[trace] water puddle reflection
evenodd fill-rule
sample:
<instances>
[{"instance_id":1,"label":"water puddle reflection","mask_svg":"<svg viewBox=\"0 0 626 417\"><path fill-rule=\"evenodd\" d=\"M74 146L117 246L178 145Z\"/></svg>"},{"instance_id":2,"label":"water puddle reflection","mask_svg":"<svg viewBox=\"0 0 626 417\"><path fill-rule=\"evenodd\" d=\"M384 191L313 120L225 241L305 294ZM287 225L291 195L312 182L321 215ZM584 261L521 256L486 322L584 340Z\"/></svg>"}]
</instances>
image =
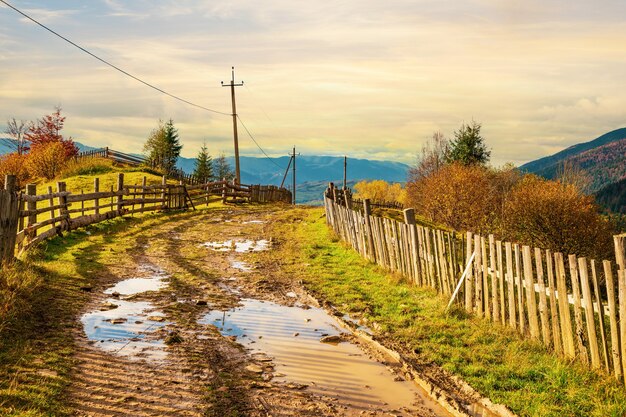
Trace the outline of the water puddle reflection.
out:
<instances>
[{"instance_id":1,"label":"water puddle reflection","mask_svg":"<svg viewBox=\"0 0 626 417\"><path fill-rule=\"evenodd\" d=\"M163 313L156 311L153 303L142 301L132 302L111 298L106 300L106 306L107 310L90 312L82 316L81 320L86 334L89 340L95 341L95 345L99 348L110 353L135 358L143 358L153 360L163 359L166 355L163 340L154 338L154 332L168 324L163 317ZM118 307L110 308L114 305Z\"/></svg>"},{"instance_id":2,"label":"water puddle reflection","mask_svg":"<svg viewBox=\"0 0 626 417\"><path fill-rule=\"evenodd\" d=\"M233 251L241 253L263 251L268 250L270 245L270 241L265 239L255 241L253 240L229 240L222 242L207 242L200 245L202 247L206 247L216 251L226 252L229 251Z\"/></svg>"},{"instance_id":3,"label":"water puddle reflection","mask_svg":"<svg viewBox=\"0 0 626 417\"><path fill-rule=\"evenodd\" d=\"M351 343L321 343L321 339L326 336L340 336L341 332L335 319L319 308L304 309L250 299L242 299L242 306L226 311L212 311L199 321L203 324L217 325L223 335L236 336L239 342L251 350L254 355L266 354L273 357L274 376L279 380L308 386L308 390L313 393L337 398L342 403L365 411L384 410L400 415L415 415L416 407L422 410L426 407L442 415L447 415L442 409L414 384L393 373L384 365L368 357L358 346Z\"/></svg>"},{"instance_id":4,"label":"water puddle reflection","mask_svg":"<svg viewBox=\"0 0 626 417\"><path fill-rule=\"evenodd\" d=\"M84 314L81 319L86 336L91 341L100 349L113 354L129 357L135 359L162 360L167 356L164 340L159 337L159 330L170 323L166 321L162 312L158 311L152 303L147 301L131 301L119 299L120 295L129 296L151 291L157 291L168 286L165 280L167 276L165 272L155 267L148 265L139 269L154 274L147 278L132 278L121 281L103 292L113 296L105 300L98 309Z\"/></svg>"}]
</instances>

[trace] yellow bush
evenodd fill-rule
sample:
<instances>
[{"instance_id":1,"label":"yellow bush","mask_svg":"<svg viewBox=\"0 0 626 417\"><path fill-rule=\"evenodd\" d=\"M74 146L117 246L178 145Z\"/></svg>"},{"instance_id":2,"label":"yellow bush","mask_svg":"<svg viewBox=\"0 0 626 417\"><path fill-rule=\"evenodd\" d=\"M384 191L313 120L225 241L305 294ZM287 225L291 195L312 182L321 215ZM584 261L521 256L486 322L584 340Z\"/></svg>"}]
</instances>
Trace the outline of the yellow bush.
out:
<instances>
[{"instance_id":1,"label":"yellow bush","mask_svg":"<svg viewBox=\"0 0 626 417\"><path fill-rule=\"evenodd\" d=\"M361 181L355 184L354 188L355 192L354 197L360 199L369 199L373 201L384 202L382 201L391 202L397 202L403 204L406 196L406 193L401 184L397 183L389 183L383 180L375 180L371 181Z\"/></svg>"}]
</instances>

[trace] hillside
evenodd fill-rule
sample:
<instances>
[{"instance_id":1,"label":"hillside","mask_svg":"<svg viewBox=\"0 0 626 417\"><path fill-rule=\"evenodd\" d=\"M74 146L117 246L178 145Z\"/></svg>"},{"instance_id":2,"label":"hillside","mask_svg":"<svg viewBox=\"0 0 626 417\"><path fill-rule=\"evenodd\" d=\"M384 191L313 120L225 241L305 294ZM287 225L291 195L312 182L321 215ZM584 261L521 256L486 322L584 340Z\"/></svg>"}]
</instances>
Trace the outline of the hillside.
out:
<instances>
[{"instance_id":1,"label":"hillside","mask_svg":"<svg viewBox=\"0 0 626 417\"><path fill-rule=\"evenodd\" d=\"M601 189L595 194L597 202L612 212L626 214L626 177L624 179L606 186Z\"/></svg>"},{"instance_id":2,"label":"hillside","mask_svg":"<svg viewBox=\"0 0 626 417\"><path fill-rule=\"evenodd\" d=\"M551 179L556 177L559 167L566 161L585 170L591 178L591 185L590 192L595 192L611 184L626 178L626 128L621 128L605 134L591 141L572 146L553 155L535 160L521 166L521 170L532 173Z\"/></svg>"}]
</instances>

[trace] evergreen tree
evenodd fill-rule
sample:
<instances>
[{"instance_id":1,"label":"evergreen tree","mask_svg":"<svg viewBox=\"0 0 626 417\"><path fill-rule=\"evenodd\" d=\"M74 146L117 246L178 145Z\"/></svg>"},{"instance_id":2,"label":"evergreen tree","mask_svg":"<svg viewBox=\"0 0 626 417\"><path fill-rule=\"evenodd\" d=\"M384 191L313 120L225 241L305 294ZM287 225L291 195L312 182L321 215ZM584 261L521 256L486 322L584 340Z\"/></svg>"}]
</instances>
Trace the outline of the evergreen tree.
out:
<instances>
[{"instance_id":1,"label":"evergreen tree","mask_svg":"<svg viewBox=\"0 0 626 417\"><path fill-rule=\"evenodd\" d=\"M204 183L213 180L213 163L212 158L209 154L205 142L199 152L195 162L194 176L199 182Z\"/></svg>"},{"instance_id":2,"label":"evergreen tree","mask_svg":"<svg viewBox=\"0 0 626 417\"><path fill-rule=\"evenodd\" d=\"M219 180L225 179L229 181L235 178L235 175L230 165L226 159L225 153L221 153L218 158L214 161L214 170L216 178Z\"/></svg>"},{"instance_id":3,"label":"evergreen tree","mask_svg":"<svg viewBox=\"0 0 626 417\"><path fill-rule=\"evenodd\" d=\"M451 142L447 158L447 162L457 162L465 166L478 165L485 165L489 160L491 152L487 148L484 142L484 138L480 134L481 125L473 120L471 125L463 123L460 129L454 132L455 139Z\"/></svg>"},{"instance_id":4,"label":"evergreen tree","mask_svg":"<svg viewBox=\"0 0 626 417\"><path fill-rule=\"evenodd\" d=\"M179 141L178 131L174 126L172 118L166 124L159 120L159 126L152 131L148 139L144 145L144 151L147 155L148 164L152 167L167 173L174 171L176 163L182 149L182 146Z\"/></svg>"}]
</instances>

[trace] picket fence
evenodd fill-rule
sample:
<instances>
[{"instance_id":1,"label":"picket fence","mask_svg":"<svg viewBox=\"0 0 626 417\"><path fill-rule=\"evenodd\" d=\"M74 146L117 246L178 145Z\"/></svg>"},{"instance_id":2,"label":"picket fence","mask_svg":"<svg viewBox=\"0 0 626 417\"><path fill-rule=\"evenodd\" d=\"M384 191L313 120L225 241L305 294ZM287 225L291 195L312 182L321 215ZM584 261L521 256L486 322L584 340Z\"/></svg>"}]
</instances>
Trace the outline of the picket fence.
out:
<instances>
[{"instance_id":1,"label":"picket fence","mask_svg":"<svg viewBox=\"0 0 626 417\"><path fill-rule=\"evenodd\" d=\"M565 256L560 253L498 240L492 235L461 234L417 225L413 209L404 209L404 222L372 216L369 200L363 200L363 211L355 210L346 194L330 185L324 197L327 222L341 239L347 242L365 258L389 270L403 275L414 285L431 287L451 299L456 306L498 324L516 329L521 335L540 342L560 356L579 361L595 369L612 373L616 379L626 382L626 256L625 249L626 234L615 236L616 263L609 260L598 262L574 255Z\"/></svg>"}]
</instances>

